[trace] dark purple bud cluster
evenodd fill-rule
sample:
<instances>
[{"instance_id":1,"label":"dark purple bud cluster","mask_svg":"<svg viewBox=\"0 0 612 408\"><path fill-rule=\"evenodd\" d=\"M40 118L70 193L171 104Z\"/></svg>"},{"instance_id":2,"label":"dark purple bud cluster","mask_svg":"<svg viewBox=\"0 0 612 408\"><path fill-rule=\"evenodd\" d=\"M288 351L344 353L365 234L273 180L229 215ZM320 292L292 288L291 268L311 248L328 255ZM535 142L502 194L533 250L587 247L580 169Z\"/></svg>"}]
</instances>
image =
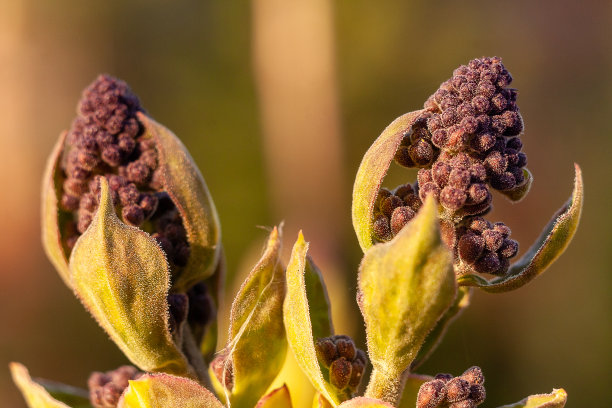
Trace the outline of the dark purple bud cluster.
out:
<instances>
[{"instance_id":1,"label":"dark purple bud cluster","mask_svg":"<svg viewBox=\"0 0 612 408\"><path fill-rule=\"evenodd\" d=\"M400 146L395 155L395 161L402 166L410 168L416 167L421 168L429 167L434 162L440 151L432 145L431 136L427 128L427 119L431 114L427 113L417 120L409 130L405 132Z\"/></svg>"},{"instance_id":2,"label":"dark purple bud cluster","mask_svg":"<svg viewBox=\"0 0 612 408\"><path fill-rule=\"evenodd\" d=\"M443 207L452 212L457 212L461 210L461 215L483 214L489 210L492 198L486 183L487 179L486 169L482 162L464 153L453 155L443 152L430 169L421 169L418 174L419 196L423 201L427 195L432 194Z\"/></svg>"},{"instance_id":3,"label":"dark purple bud cluster","mask_svg":"<svg viewBox=\"0 0 612 408\"><path fill-rule=\"evenodd\" d=\"M473 408L481 404L486 399L486 394L484 386L484 377L480 368L475 366L467 370L460 377L454 377L449 374L437 374L434 379L421 385L417 398L416 408Z\"/></svg>"},{"instance_id":4,"label":"dark purple bud cluster","mask_svg":"<svg viewBox=\"0 0 612 408\"><path fill-rule=\"evenodd\" d=\"M158 165L158 154L155 142L144 134L142 125L135 114L143 111L138 99L124 82L107 75L101 75L85 90L77 110L77 116L69 130L62 168L64 175L61 203L62 210L73 214L74 221L66 226L64 233L66 246L71 249L78 238L90 225L98 205L101 177L105 177L108 181L113 201L124 222L141 228L149 220L151 232L165 251L172 265L185 266L189 255L189 248L182 222L174 205L163 190L161 170Z\"/></svg>"},{"instance_id":5,"label":"dark purple bud cluster","mask_svg":"<svg viewBox=\"0 0 612 408\"><path fill-rule=\"evenodd\" d=\"M510 230L502 222L488 227L486 231L473 230L464 226L486 222L480 218L491 210L492 202L491 188L506 192L522 186L526 181L524 171L527 162L519 136L523 129L523 123L516 103L517 91L507 87L513 79L498 57L475 59L455 70L451 79L443 83L425 104L425 111L405 133L394 159L404 167L419 168L416 183L398 187L394 192L381 188L373 212L373 236L379 241L385 242L393 238L415 214L427 196L432 195L440 205L441 228L445 243L455 250L458 269L501 275L508 271L509 259L517 254L518 243L508 238Z\"/></svg>"},{"instance_id":6,"label":"dark purple bud cluster","mask_svg":"<svg viewBox=\"0 0 612 408\"><path fill-rule=\"evenodd\" d=\"M143 373L138 371L134 366L121 366L115 370L104 373L102 372L93 372L88 379L88 385L91 405L95 408L116 408L121 395L128 385L128 380L134 380L140 377Z\"/></svg>"},{"instance_id":7,"label":"dark purple bud cluster","mask_svg":"<svg viewBox=\"0 0 612 408\"><path fill-rule=\"evenodd\" d=\"M363 350L357 348L351 338L345 335L337 335L329 337L323 338L317 340L316 345L317 356L321 364L329 370L329 380L332 385L340 390L347 390L351 394L355 393L360 384L368 362L366 354Z\"/></svg>"},{"instance_id":8,"label":"dark purple bud cluster","mask_svg":"<svg viewBox=\"0 0 612 408\"><path fill-rule=\"evenodd\" d=\"M386 189L381 189L377 198L374 211L374 229L375 237L380 241L388 241L394 236L415 216L422 204L417 193L411 184L406 184L396 188L393 192Z\"/></svg>"},{"instance_id":9,"label":"dark purple bud cluster","mask_svg":"<svg viewBox=\"0 0 612 408\"><path fill-rule=\"evenodd\" d=\"M475 217L469 221L468 227L461 227L457 229L456 252L460 261L468 265L477 272L498 275L504 275L507 271L510 264L509 259L515 256L518 251L518 242L509 238L510 232L510 228L500 222L493 224L480 217Z\"/></svg>"},{"instance_id":10,"label":"dark purple bud cluster","mask_svg":"<svg viewBox=\"0 0 612 408\"><path fill-rule=\"evenodd\" d=\"M216 317L216 308L215 303L209 292L208 288L204 282L200 282L192 287L187 293L188 298L189 300L188 321L193 333L197 344L200 344L203 338L204 332L203 328Z\"/></svg>"}]
</instances>

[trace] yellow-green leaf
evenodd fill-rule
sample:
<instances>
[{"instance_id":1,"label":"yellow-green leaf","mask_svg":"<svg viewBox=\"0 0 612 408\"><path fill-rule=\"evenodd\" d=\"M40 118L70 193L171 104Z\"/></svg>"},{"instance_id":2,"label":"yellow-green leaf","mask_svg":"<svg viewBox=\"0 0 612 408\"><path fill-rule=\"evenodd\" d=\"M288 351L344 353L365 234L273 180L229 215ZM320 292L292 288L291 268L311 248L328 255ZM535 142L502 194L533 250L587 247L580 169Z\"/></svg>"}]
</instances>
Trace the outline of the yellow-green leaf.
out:
<instances>
[{"instance_id":1,"label":"yellow-green leaf","mask_svg":"<svg viewBox=\"0 0 612 408\"><path fill-rule=\"evenodd\" d=\"M401 375L415 358L426 337L454 301L457 289L452 264L452 255L441 240L435 199L428 198L416 217L410 222L389 242L375 245L367 251L361 263L358 282L358 302L365 321L369 357L374 369L365 395L394 403L398 400Z\"/></svg>"},{"instance_id":2,"label":"yellow-green leaf","mask_svg":"<svg viewBox=\"0 0 612 408\"><path fill-rule=\"evenodd\" d=\"M138 113L138 118L143 125L147 133L156 143L159 156L159 161L164 189L169 195L180 213L187 235L190 248L190 254L187 266L182 271L172 284L176 291L187 290L196 283L212 275L220 255L220 237L221 233L219 220L215 207L204 180L192 157L178 138L168 129L144 114Z\"/></svg>"},{"instance_id":3,"label":"yellow-green leaf","mask_svg":"<svg viewBox=\"0 0 612 408\"><path fill-rule=\"evenodd\" d=\"M34 381L30 376L26 367L18 363L10 363L10 369L13 380L20 390L26 401L29 408L70 408L69 406L51 396L49 392L40 384Z\"/></svg>"},{"instance_id":4,"label":"yellow-green leaf","mask_svg":"<svg viewBox=\"0 0 612 408\"><path fill-rule=\"evenodd\" d=\"M339 406L341 408L393 408L394 406L381 400L371 398L363 397L358 397L350 400L346 401Z\"/></svg>"},{"instance_id":5,"label":"yellow-green leaf","mask_svg":"<svg viewBox=\"0 0 612 408\"><path fill-rule=\"evenodd\" d=\"M145 375L136 380L129 381L129 386L124 392L118 404L118 408L157 408L162 407L185 408L223 408L221 402L209 391L194 381L185 378L164 374L155 374L153 375Z\"/></svg>"},{"instance_id":6,"label":"yellow-green leaf","mask_svg":"<svg viewBox=\"0 0 612 408\"><path fill-rule=\"evenodd\" d=\"M309 262L307 256L308 245L301 232L293 248L287 269L287 294L283 309L283 317L289 344L301 369L309 379L317 391L335 407L342 401L336 394L336 390L324 379L317 357L314 342L313 324L311 320L311 314L309 306L309 300L316 295L307 293L307 289L316 289L317 285L307 285L307 281L313 282L313 277L307 279L305 275L307 270L312 271L312 267L308 266ZM318 320L325 315L319 306L318 311L315 315ZM317 323L317 328L327 330L326 324ZM325 337L329 335L323 330L319 335ZM331 321L328 326L331 331Z\"/></svg>"},{"instance_id":7,"label":"yellow-green leaf","mask_svg":"<svg viewBox=\"0 0 612 408\"><path fill-rule=\"evenodd\" d=\"M471 288L464 287L460 287L454 302L453 303L440 319L434 328L429 334L425 340L415 359L411 364L410 369L412 371L418 368L421 364L425 362L437 347L444 336L449 325L460 315L463 310L469 306L471 293Z\"/></svg>"},{"instance_id":8,"label":"yellow-green leaf","mask_svg":"<svg viewBox=\"0 0 612 408\"><path fill-rule=\"evenodd\" d=\"M232 305L230 320L229 342L227 348L233 367L234 384L230 396L231 406L252 408L270 385L281 369L285 359L287 344L282 317L282 307L286 290L284 269L280 261L281 235L279 228L275 227L270 234L264 253L241 287Z\"/></svg>"},{"instance_id":9,"label":"yellow-green leaf","mask_svg":"<svg viewBox=\"0 0 612 408\"><path fill-rule=\"evenodd\" d=\"M289 390L285 383L283 386L273 390L259 400L255 408L292 408L292 405Z\"/></svg>"},{"instance_id":10,"label":"yellow-green leaf","mask_svg":"<svg viewBox=\"0 0 612 408\"><path fill-rule=\"evenodd\" d=\"M557 213L545 228L541 235L528 251L514 264L510 268L505 276L489 280L475 274L467 274L458 278L459 284L463 286L477 286L488 292L503 292L520 288L544 272L565 250L573 238L578 226L582 210L584 190L580 166L575 165L575 178L573 194L569 200Z\"/></svg>"},{"instance_id":11,"label":"yellow-green leaf","mask_svg":"<svg viewBox=\"0 0 612 408\"><path fill-rule=\"evenodd\" d=\"M60 211L58 203L58 195L57 188L59 175L58 167L62 154L66 137L66 132L63 132L54 147L51 154L48 159L43 178L42 191L41 216L42 240L43 246L47 255L66 285L70 287L70 282L67 256L62 243L61 230L61 222L64 218L60 216Z\"/></svg>"},{"instance_id":12,"label":"yellow-green leaf","mask_svg":"<svg viewBox=\"0 0 612 408\"><path fill-rule=\"evenodd\" d=\"M441 241L438 223L436 202L432 199L428 199L414 219L410 222L389 242L376 245L367 251L361 263L358 284L358 302L365 321L369 355L374 368L386 372L400 374L406 369L415 357L425 338L455 299L456 287L452 264L452 254Z\"/></svg>"},{"instance_id":13,"label":"yellow-green leaf","mask_svg":"<svg viewBox=\"0 0 612 408\"><path fill-rule=\"evenodd\" d=\"M374 244L373 237L373 209L380 187L406 131L408 131L424 110L418 110L403 115L394 120L373 143L364 156L357 172L353 189L352 208L352 221L360 246L364 252Z\"/></svg>"},{"instance_id":14,"label":"yellow-green leaf","mask_svg":"<svg viewBox=\"0 0 612 408\"><path fill-rule=\"evenodd\" d=\"M500 408L562 408L565 406L567 399L567 392L563 389L553 389L553 392L549 394L539 394L530 396L516 403L499 407Z\"/></svg>"},{"instance_id":15,"label":"yellow-green leaf","mask_svg":"<svg viewBox=\"0 0 612 408\"><path fill-rule=\"evenodd\" d=\"M403 387L403 391L398 408L414 408L416 405L417 398L419 390L422 384L433 379L433 377L424 375L410 374L405 377Z\"/></svg>"},{"instance_id":16,"label":"yellow-green leaf","mask_svg":"<svg viewBox=\"0 0 612 408\"><path fill-rule=\"evenodd\" d=\"M173 341L168 328L168 307L167 298L169 283L169 271L165 255L154 239L144 232L121 222L116 215L109 192L108 182L102 177L100 204L90 226L77 242L72 252L69 263L73 289L77 296L111 338L132 362L145 371L159 371L185 376L194 376L193 371Z\"/></svg>"}]
</instances>

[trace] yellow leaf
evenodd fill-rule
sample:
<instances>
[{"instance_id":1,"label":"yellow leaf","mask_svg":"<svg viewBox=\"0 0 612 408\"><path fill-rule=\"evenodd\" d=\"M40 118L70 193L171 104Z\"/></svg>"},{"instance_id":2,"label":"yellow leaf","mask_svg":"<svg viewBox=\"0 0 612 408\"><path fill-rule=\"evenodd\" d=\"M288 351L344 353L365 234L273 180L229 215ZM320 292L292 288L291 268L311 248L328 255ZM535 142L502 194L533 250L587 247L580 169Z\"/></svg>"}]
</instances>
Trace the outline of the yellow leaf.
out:
<instances>
[{"instance_id":1,"label":"yellow leaf","mask_svg":"<svg viewBox=\"0 0 612 408\"><path fill-rule=\"evenodd\" d=\"M553 389L553 392L549 394L539 394L530 396L516 403L499 407L500 408L562 408L565 406L567 399L567 392L563 389Z\"/></svg>"},{"instance_id":2,"label":"yellow leaf","mask_svg":"<svg viewBox=\"0 0 612 408\"><path fill-rule=\"evenodd\" d=\"M273 390L259 400L255 408L292 408L292 405L289 390L285 383L283 386Z\"/></svg>"},{"instance_id":3,"label":"yellow leaf","mask_svg":"<svg viewBox=\"0 0 612 408\"><path fill-rule=\"evenodd\" d=\"M118 408L157 408L162 407L185 408L223 408L221 402L209 391L194 381L185 378L164 374L155 374L153 375L146 375L136 380L129 381L129 386L124 392L118 404Z\"/></svg>"},{"instance_id":4,"label":"yellow leaf","mask_svg":"<svg viewBox=\"0 0 612 408\"><path fill-rule=\"evenodd\" d=\"M43 386L32 380L25 366L18 363L11 363L9 365L13 380L21 391L27 403L29 408L70 408L69 406L53 398Z\"/></svg>"}]
</instances>

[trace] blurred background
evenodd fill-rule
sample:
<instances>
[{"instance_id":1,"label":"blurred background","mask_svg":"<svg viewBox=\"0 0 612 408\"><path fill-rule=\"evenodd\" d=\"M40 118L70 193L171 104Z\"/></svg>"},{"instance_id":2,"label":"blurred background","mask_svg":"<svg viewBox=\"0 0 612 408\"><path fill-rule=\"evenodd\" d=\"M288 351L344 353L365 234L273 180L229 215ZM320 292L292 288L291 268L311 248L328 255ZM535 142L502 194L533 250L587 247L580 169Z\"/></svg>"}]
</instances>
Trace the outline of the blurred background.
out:
<instances>
[{"instance_id":1,"label":"blurred background","mask_svg":"<svg viewBox=\"0 0 612 408\"><path fill-rule=\"evenodd\" d=\"M70 125L81 90L103 71L127 80L153 118L171 128L187 145L205 177L220 214L229 269L226 300L232 299L240 279L257 259L267 233L258 227L285 221L285 248L288 253L301 228L331 288L337 332L352 334L364 348L362 319L354 305L356 271L362 255L350 223L352 180L363 154L388 123L403 113L420 108L427 97L460 65L475 57L499 55L514 77L526 129L523 140L535 181L527 199L514 206L498 196L490 220L507 222L524 251L571 193L574 161L582 165L586 187L585 209L577 236L563 257L541 277L520 291L497 295L476 292L471 306L451 327L441 347L419 371L426 373L448 372L458 375L471 365L481 365L487 379L487 408L509 403L531 394L563 387L569 392L568 407L609 407L609 389L612 378L611 263L612 89L612 3L598 0L442 1L394 1L254 0L250 2L221 2L196 0L74 1L1 0L0 4L0 211L4 232L0 236L0 407L25 407L7 371L9 360L26 363L32 374L83 387L91 370L110 370L127 361L60 280L43 253L39 236L39 188L45 159L60 132ZM394 172L394 185L414 179L413 172ZM296 390L293 401L311 402Z\"/></svg>"}]
</instances>

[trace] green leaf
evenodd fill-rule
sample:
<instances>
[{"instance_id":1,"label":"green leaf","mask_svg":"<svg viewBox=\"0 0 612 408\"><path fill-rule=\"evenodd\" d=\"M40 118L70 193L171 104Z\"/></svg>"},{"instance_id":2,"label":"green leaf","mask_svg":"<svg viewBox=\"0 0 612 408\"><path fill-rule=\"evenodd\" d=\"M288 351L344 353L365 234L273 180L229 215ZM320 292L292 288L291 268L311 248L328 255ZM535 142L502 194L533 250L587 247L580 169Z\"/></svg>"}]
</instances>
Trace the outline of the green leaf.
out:
<instances>
[{"instance_id":1,"label":"green leaf","mask_svg":"<svg viewBox=\"0 0 612 408\"><path fill-rule=\"evenodd\" d=\"M400 376L415 358L426 337L454 301L457 289L452 264L452 255L441 240L435 200L429 198L424 204L415 218L410 222L389 242L375 245L366 252L360 267L357 299L365 321L369 356L374 370L365 396L382 399L391 403L396 403Z\"/></svg>"},{"instance_id":2,"label":"green leaf","mask_svg":"<svg viewBox=\"0 0 612 408\"><path fill-rule=\"evenodd\" d=\"M403 115L394 120L373 143L364 156L356 175L353 191L352 206L352 221L360 246L364 252L374 244L373 237L373 209L380 187L403 137L404 132L409 129L425 110L418 110Z\"/></svg>"},{"instance_id":3,"label":"green leaf","mask_svg":"<svg viewBox=\"0 0 612 408\"><path fill-rule=\"evenodd\" d=\"M514 264L510 268L505 276L489 280L474 274L467 274L457 278L460 286L477 286L488 292L504 292L520 288L544 272L565 250L571 241L577 229L582 211L584 191L581 170L579 166L575 165L576 173L572 197L557 213L545 228L541 235L528 251Z\"/></svg>"},{"instance_id":4,"label":"green leaf","mask_svg":"<svg viewBox=\"0 0 612 408\"><path fill-rule=\"evenodd\" d=\"M370 360L375 368L386 372L401 373L406 369L415 357L425 338L454 300L456 291L455 279L452 267L452 254L441 241L438 224L436 201L429 199L423 206L415 218L403 228L395 238L387 243L378 244L367 251L361 263L358 284L358 302L365 321Z\"/></svg>"},{"instance_id":5,"label":"green leaf","mask_svg":"<svg viewBox=\"0 0 612 408\"><path fill-rule=\"evenodd\" d=\"M286 274L287 278L287 294L283 309L283 316L289 344L301 369L309 379L317 391L335 407L342 401L334 389L324 378L317 358L314 339L329 336L332 332L332 328L328 310L324 310L327 306L326 296L322 296L318 291L318 300L316 290L322 290L324 284L319 272L309 260L307 256L308 244L300 232L292 251ZM313 313L309 307L309 301L313 301ZM314 324L310 317L314 318ZM314 332L315 328L318 332Z\"/></svg>"},{"instance_id":6,"label":"green leaf","mask_svg":"<svg viewBox=\"0 0 612 408\"><path fill-rule=\"evenodd\" d=\"M410 369L412 372L428 359L440 343L445 334L448 327L463 311L468 306L469 306L471 294L471 288L464 287L460 287L458 291L455 300L451 306L444 314L432 331L428 335L415 360L411 364Z\"/></svg>"},{"instance_id":7,"label":"green leaf","mask_svg":"<svg viewBox=\"0 0 612 408\"><path fill-rule=\"evenodd\" d=\"M232 406L252 408L264 393L281 370L286 354L287 343L282 315L282 307L286 291L284 269L280 261L281 235L279 229L275 227L270 234L264 253L241 287L233 302L231 311L228 349L233 366L234 385L231 391L230 400Z\"/></svg>"},{"instance_id":8,"label":"green leaf","mask_svg":"<svg viewBox=\"0 0 612 408\"><path fill-rule=\"evenodd\" d=\"M553 392L549 394L539 394L530 396L516 403L499 407L500 408L562 408L565 406L567 399L567 392L563 389L553 389Z\"/></svg>"},{"instance_id":9,"label":"green leaf","mask_svg":"<svg viewBox=\"0 0 612 408\"><path fill-rule=\"evenodd\" d=\"M357 397L343 403L338 407L345 408L393 408L394 406L381 400L371 398L363 397Z\"/></svg>"},{"instance_id":10,"label":"green leaf","mask_svg":"<svg viewBox=\"0 0 612 408\"><path fill-rule=\"evenodd\" d=\"M257 403L256 408L292 408L292 405L289 391L285 383L283 386L273 390L269 393L262 397Z\"/></svg>"},{"instance_id":11,"label":"green leaf","mask_svg":"<svg viewBox=\"0 0 612 408\"><path fill-rule=\"evenodd\" d=\"M61 230L61 225L64 217L60 217L60 211L58 203L58 195L57 186L60 185L58 168L63 151L67 132L63 132L54 147L51 154L48 158L43 178L41 212L42 240L43 246L47 255L66 285L70 288L70 280L67 255L62 243Z\"/></svg>"},{"instance_id":12,"label":"green leaf","mask_svg":"<svg viewBox=\"0 0 612 408\"><path fill-rule=\"evenodd\" d=\"M511 190L501 191L499 192L504 195L513 202L518 202L522 200L526 196L530 189L533 181L533 177L530 171L526 168L524 168L523 173L525 181L520 185Z\"/></svg>"},{"instance_id":13,"label":"green leaf","mask_svg":"<svg viewBox=\"0 0 612 408\"><path fill-rule=\"evenodd\" d=\"M101 326L129 359L144 371L158 371L185 376L194 376L193 371L173 341L168 328L168 307L167 298L169 283L169 271L165 255L154 239L140 229L123 224L116 216L106 179L102 178L100 204L91 224L75 245L69 262L73 288L77 296Z\"/></svg>"},{"instance_id":14,"label":"green leaf","mask_svg":"<svg viewBox=\"0 0 612 408\"><path fill-rule=\"evenodd\" d=\"M398 408L414 408L416 404L418 393L420 388L423 383L433 380L433 377L424 375L411 374L404 377L403 391Z\"/></svg>"},{"instance_id":15,"label":"green leaf","mask_svg":"<svg viewBox=\"0 0 612 408\"><path fill-rule=\"evenodd\" d=\"M187 235L190 248L190 254L187 266L180 273L172 283L174 291L186 291L196 283L207 278L213 274L220 255L220 224L215 207L204 180L192 157L178 138L168 129L144 114L138 113L137 115L149 136L155 140L159 156L159 161L164 189L169 195L180 213Z\"/></svg>"},{"instance_id":16,"label":"green leaf","mask_svg":"<svg viewBox=\"0 0 612 408\"><path fill-rule=\"evenodd\" d=\"M9 366L13 380L20 390L26 401L29 408L69 408L71 407L55 398L40 384L31 378L26 367L19 363L14 362L9 364Z\"/></svg>"},{"instance_id":17,"label":"green leaf","mask_svg":"<svg viewBox=\"0 0 612 408\"><path fill-rule=\"evenodd\" d=\"M164 407L187 408L224 408L220 401L209 391L194 381L185 378L164 374L149 374L143 376L136 380L129 381L129 386L124 392L118 404L118 408L153 408Z\"/></svg>"}]
</instances>

